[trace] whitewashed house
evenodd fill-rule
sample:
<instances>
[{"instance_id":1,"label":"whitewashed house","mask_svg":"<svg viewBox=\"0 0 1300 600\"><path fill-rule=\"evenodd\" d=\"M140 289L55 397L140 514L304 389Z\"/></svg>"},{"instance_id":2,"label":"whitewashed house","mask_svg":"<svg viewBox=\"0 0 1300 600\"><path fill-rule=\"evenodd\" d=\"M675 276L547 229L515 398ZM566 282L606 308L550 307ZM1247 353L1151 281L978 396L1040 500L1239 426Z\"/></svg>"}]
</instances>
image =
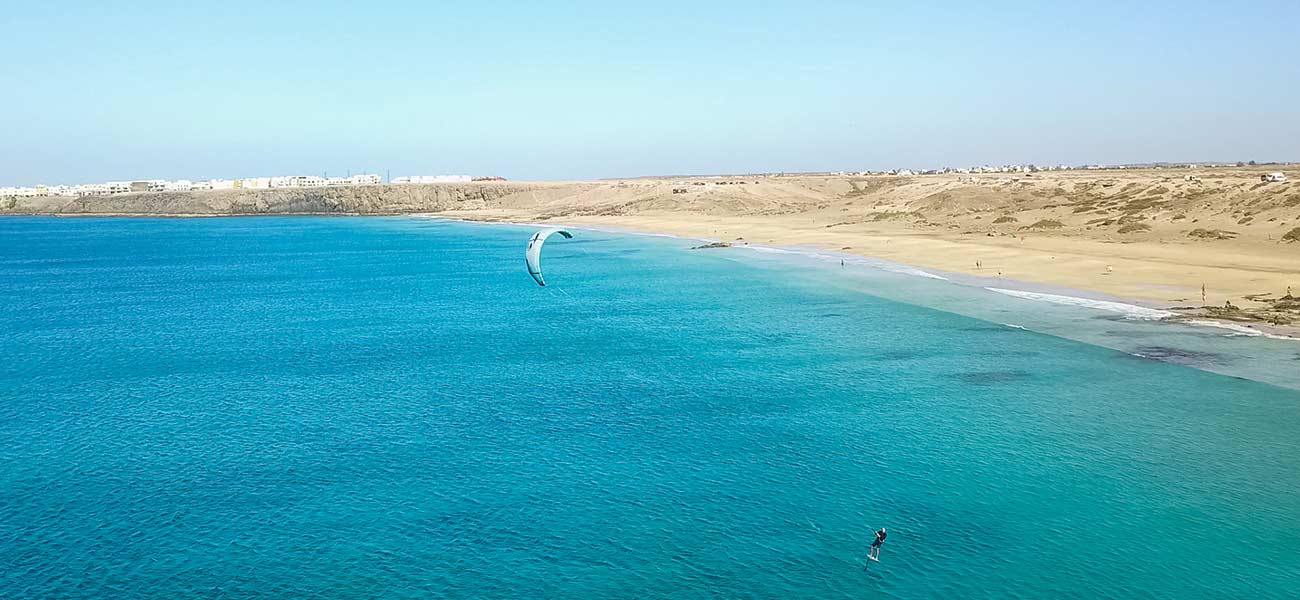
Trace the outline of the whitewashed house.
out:
<instances>
[{"instance_id":1,"label":"whitewashed house","mask_svg":"<svg viewBox=\"0 0 1300 600\"><path fill-rule=\"evenodd\" d=\"M108 183L98 183L96 184L85 184L74 186L74 193L78 196L97 196L108 195L110 192Z\"/></svg>"}]
</instances>

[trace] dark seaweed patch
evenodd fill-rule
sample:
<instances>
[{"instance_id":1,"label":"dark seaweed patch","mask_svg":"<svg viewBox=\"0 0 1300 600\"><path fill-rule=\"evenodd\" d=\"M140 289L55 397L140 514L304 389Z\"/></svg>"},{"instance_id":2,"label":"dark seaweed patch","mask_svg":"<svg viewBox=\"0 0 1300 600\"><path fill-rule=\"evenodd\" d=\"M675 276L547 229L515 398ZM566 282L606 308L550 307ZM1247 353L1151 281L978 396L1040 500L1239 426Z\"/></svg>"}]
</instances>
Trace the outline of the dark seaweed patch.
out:
<instances>
[{"instance_id":1,"label":"dark seaweed patch","mask_svg":"<svg viewBox=\"0 0 1300 600\"><path fill-rule=\"evenodd\" d=\"M1133 339L1140 338L1149 338L1160 334L1160 332L1131 329L1120 329L1116 330L1107 330L1105 335L1112 337Z\"/></svg>"},{"instance_id":2,"label":"dark seaweed patch","mask_svg":"<svg viewBox=\"0 0 1300 600\"><path fill-rule=\"evenodd\" d=\"M927 355L929 353L917 350L907 349L905 350L894 350L882 352L871 356L872 359L886 361L901 361L918 359Z\"/></svg>"},{"instance_id":3,"label":"dark seaweed patch","mask_svg":"<svg viewBox=\"0 0 1300 600\"><path fill-rule=\"evenodd\" d=\"M1143 346L1134 350L1135 354L1142 358L1158 361L1191 366L1226 362L1225 357L1221 354L1182 349L1164 346Z\"/></svg>"},{"instance_id":4,"label":"dark seaweed patch","mask_svg":"<svg viewBox=\"0 0 1300 600\"><path fill-rule=\"evenodd\" d=\"M1013 370L1006 371L982 371L958 373L951 376L965 383L975 385L990 385L1020 381L1029 379L1031 375L1027 371Z\"/></svg>"},{"instance_id":5,"label":"dark seaweed patch","mask_svg":"<svg viewBox=\"0 0 1300 600\"><path fill-rule=\"evenodd\" d=\"M969 332L988 332L1003 333L1020 331L1024 330L1012 326L991 324L985 325L974 325L957 328L958 331Z\"/></svg>"},{"instance_id":6,"label":"dark seaweed patch","mask_svg":"<svg viewBox=\"0 0 1300 600\"><path fill-rule=\"evenodd\" d=\"M1027 350L1010 350L996 349L998 350L987 351L969 352L968 355L991 356L1008 357L1013 356L1024 357L1033 356L1037 356L1041 354L1040 352Z\"/></svg>"}]
</instances>

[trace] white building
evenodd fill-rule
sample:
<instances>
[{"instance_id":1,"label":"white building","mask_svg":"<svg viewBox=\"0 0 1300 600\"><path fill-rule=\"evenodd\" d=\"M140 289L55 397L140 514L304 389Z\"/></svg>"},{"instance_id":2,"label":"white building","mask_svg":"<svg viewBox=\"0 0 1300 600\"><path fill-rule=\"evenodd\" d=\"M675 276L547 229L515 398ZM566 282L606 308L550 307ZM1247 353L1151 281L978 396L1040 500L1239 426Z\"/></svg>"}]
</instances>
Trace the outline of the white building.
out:
<instances>
[{"instance_id":1,"label":"white building","mask_svg":"<svg viewBox=\"0 0 1300 600\"><path fill-rule=\"evenodd\" d=\"M216 190L229 190L235 188L235 183L233 180L219 179L212 179L208 182L211 186L207 189Z\"/></svg>"},{"instance_id":2,"label":"white building","mask_svg":"<svg viewBox=\"0 0 1300 600\"><path fill-rule=\"evenodd\" d=\"M107 188L107 193L112 194L120 194L132 192L132 186L131 182L122 182L109 182L106 184Z\"/></svg>"},{"instance_id":3,"label":"white building","mask_svg":"<svg viewBox=\"0 0 1300 600\"><path fill-rule=\"evenodd\" d=\"M314 187L320 187L328 185L339 185L334 181L340 181L346 178L328 178L317 176L278 176L269 178L269 186L273 188L291 188Z\"/></svg>"},{"instance_id":4,"label":"white building","mask_svg":"<svg viewBox=\"0 0 1300 600\"><path fill-rule=\"evenodd\" d=\"M252 177L239 180L239 187L243 189L266 189L271 187L271 177Z\"/></svg>"},{"instance_id":5,"label":"white building","mask_svg":"<svg viewBox=\"0 0 1300 600\"><path fill-rule=\"evenodd\" d=\"M85 184L74 186L73 190L76 196L93 196L108 195L110 192L109 185L105 183L97 184Z\"/></svg>"},{"instance_id":6,"label":"white building","mask_svg":"<svg viewBox=\"0 0 1300 600\"><path fill-rule=\"evenodd\" d=\"M49 191L47 187L43 185L26 186L3 188L4 192L0 194L0 196L23 197L41 197L49 195Z\"/></svg>"}]
</instances>

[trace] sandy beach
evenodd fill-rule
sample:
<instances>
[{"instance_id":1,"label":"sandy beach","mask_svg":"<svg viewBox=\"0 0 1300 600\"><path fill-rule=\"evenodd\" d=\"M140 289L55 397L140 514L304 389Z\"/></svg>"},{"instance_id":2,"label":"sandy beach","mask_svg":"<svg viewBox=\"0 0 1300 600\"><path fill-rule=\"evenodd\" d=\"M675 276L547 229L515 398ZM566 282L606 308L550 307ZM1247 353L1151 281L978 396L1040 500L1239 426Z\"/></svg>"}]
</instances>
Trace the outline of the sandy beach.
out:
<instances>
[{"instance_id":1,"label":"sandy beach","mask_svg":"<svg viewBox=\"0 0 1300 600\"><path fill-rule=\"evenodd\" d=\"M734 177L610 181L569 195L546 189L515 199L515 206L442 213L473 220L551 221L596 225L744 243L809 247L850 253L946 271L1093 291L1179 311L1186 315L1277 326L1294 334L1300 307L1288 294L1300 294L1300 243L1285 239L1300 227L1300 189L1292 183L1261 184L1257 168L1038 173L1030 176L825 177L749 178Z\"/></svg>"},{"instance_id":2,"label":"sandy beach","mask_svg":"<svg viewBox=\"0 0 1300 600\"><path fill-rule=\"evenodd\" d=\"M808 247L873 257L926 268L1090 291L1172 309L1190 318L1211 318L1298 331L1300 282L1300 171L1289 166L1083 170L1022 173L861 176L845 175L666 177L580 182L511 182L128 194L110 197L12 199L0 205L0 214L200 216L290 214L433 214L470 220L546 222L595 225L743 243ZM1263 182L1260 175L1281 169L1291 182Z\"/></svg>"}]
</instances>

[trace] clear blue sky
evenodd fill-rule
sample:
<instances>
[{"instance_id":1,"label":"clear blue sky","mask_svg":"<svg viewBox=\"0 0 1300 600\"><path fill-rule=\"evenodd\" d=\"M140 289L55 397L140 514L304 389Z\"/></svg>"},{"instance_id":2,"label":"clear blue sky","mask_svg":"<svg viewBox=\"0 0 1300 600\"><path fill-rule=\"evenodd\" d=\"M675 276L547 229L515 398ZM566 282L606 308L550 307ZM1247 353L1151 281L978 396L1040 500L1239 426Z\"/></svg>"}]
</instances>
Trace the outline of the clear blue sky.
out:
<instances>
[{"instance_id":1,"label":"clear blue sky","mask_svg":"<svg viewBox=\"0 0 1300 600\"><path fill-rule=\"evenodd\" d=\"M1057 163L1222 160L1300 160L1300 2L996 2L992 3L816 2L549 2L381 3L278 2L45 2L10 0L0 12L0 186L140 178L196 178L357 172L498 174L519 180L716 172L927 167L1016 162Z\"/></svg>"}]
</instances>

